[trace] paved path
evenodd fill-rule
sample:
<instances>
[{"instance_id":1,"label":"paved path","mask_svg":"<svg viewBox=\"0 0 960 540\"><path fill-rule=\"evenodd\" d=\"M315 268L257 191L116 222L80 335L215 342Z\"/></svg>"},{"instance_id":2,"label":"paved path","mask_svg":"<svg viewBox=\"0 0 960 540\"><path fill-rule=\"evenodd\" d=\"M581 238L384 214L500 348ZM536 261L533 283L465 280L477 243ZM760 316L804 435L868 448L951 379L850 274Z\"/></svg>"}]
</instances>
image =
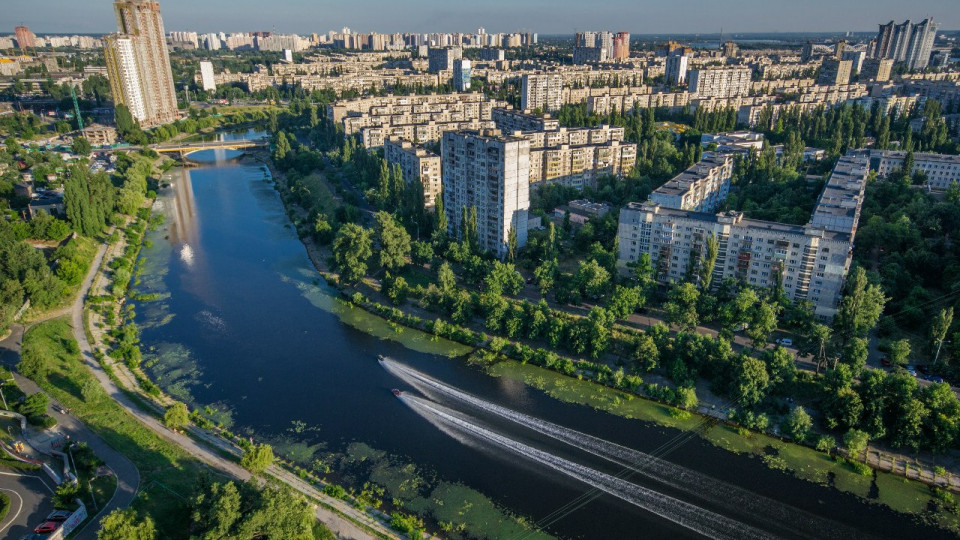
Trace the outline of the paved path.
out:
<instances>
[{"instance_id":1,"label":"paved path","mask_svg":"<svg viewBox=\"0 0 960 540\"><path fill-rule=\"evenodd\" d=\"M39 473L31 473L2 469L0 473L0 491L10 498L10 508L7 515L0 524L0 538L19 538L32 532L54 508L51 497L53 490L48 480Z\"/></svg>"},{"instance_id":2,"label":"paved path","mask_svg":"<svg viewBox=\"0 0 960 540\"><path fill-rule=\"evenodd\" d=\"M140 482L139 471L127 457L114 449L79 420L71 415L60 413L53 407L57 404L52 401L48 413L57 419L59 431L74 440L87 442L91 449L101 458L117 477L117 489L112 497L83 529L74 537L78 540L95 540L101 518L114 510L129 506L135 498ZM73 304L69 309L75 334L83 335L82 316L84 300L94 278L99 271L106 249L106 245L101 245L88 273ZM0 343L0 361L12 371L19 359L24 329L21 325L14 325L10 336ZM25 393L30 394L42 391L38 385L14 372L14 378L18 385ZM80 325L76 324L79 316Z\"/></svg>"}]
</instances>

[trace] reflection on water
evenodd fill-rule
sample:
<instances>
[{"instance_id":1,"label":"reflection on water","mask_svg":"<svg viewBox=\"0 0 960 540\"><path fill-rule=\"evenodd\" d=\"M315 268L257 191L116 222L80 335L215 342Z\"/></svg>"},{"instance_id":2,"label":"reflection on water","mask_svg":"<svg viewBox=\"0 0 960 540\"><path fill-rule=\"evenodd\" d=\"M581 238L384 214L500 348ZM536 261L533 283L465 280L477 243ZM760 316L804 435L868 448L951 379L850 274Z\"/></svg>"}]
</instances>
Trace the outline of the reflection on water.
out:
<instances>
[{"instance_id":1,"label":"reflection on water","mask_svg":"<svg viewBox=\"0 0 960 540\"><path fill-rule=\"evenodd\" d=\"M158 207L167 215L166 225L149 233L150 244L143 249L141 292L160 294L163 300L138 304L136 321L142 329L146 371L166 391L197 408L212 406L218 419L259 440L284 442L283 447L303 463L360 442L413 462L445 481L462 483L484 493L515 512L539 519L584 494L586 485L500 450L478 449L448 436L395 398L389 390L403 383L380 366L376 356L383 354L481 398L645 453L669 446L674 451L660 457L820 515L862 527L881 536L915 537L916 527L899 516L765 467L761 462L721 451L693 437L677 448L678 432L555 401L507 378L492 379L455 358L468 352L469 348L387 322L339 300L313 269L276 193L260 166L229 159L231 152L194 155L204 165L172 175L173 189L163 191ZM557 522L550 530L571 538L686 538L690 531L607 495ZM517 433L517 426L497 425L497 430L565 459L573 459L605 474L616 474L617 467L596 458L593 463L545 436ZM644 482L644 486L681 499L687 496L673 487ZM291 432L292 419L304 427ZM937 536L923 527L924 539Z\"/></svg>"}]
</instances>

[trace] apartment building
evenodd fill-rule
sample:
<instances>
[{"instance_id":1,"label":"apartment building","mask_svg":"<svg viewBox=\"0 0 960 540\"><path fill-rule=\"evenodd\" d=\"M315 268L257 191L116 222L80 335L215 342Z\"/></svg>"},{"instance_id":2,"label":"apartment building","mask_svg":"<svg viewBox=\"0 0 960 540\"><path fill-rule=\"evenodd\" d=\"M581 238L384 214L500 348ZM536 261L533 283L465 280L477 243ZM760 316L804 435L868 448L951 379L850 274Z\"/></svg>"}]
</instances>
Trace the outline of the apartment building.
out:
<instances>
[{"instance_id":1,"label":"apartment building","mask_svg":"<svg viewBox=\"0 0 960 540\"><path fill-rule=\"evenodd\" d=\"M689 90L701 98L719 97L724 98L743 96L748 95L750 87L752 72L750 68L738 67L707 67L689 71Z\"/></svg>"},{"instance_id":2,"label":"apartment building","mask_svg":"<svg viewBox=\"0 0 960 540\"><path fill-rule=\"evenodd\" d=\"M732 211L714 214L672 208L652 201L628 204L620 213L618 235L619 244L618 265L623 272L644 253L650 256L658 282L667 283L689 280L699 282L704 276L700 275L708 237L716 238L718 253L711 279L715 285L729 278L753 286L766 288L782 285L784 291L791 300L808 300L813 304L815 314L824 321L831 319L836 312L845 279L852 260L852 249L869 170L868 158L847 155L839 160L819 199L809 222L802 226L748 219L742 213Z\"/></svg>"},{"instance_id":3,"label":"apartment building","mask_svg":"<svg viewBox=\"0 0 960 540\"><path fill-rule=\"evenodd\" d=\"M624 128L604 125L595 128L559 129L555 131L514 132L512 136L524 138L530 142L530 164L529 181L532 188L547 184L558 184L582 190L586 187L595 187L598 179L607 175L622 176L630 173L636 165L637 144L624 142L625 134Z\"/></svg>"},{"instance_id":4,"label":"apartment building","mask_svg":"<svg viewBox=\"0 0 960 540\"><path fill-rule=\"evenodd\" d=\"M696 212L713 213L728 196L733 172L733 156L707 152L700 161L670 180L650 194L648 201L669 208Z\"/></svg>"},{"instance_id":5,"label":"apartment building","mask_svg":"<svg viewBox=\"0 0 960 540\"><path fill-rule=\"evenodd\" d=\"M879 82L885 82L890 80L893 65L894 61L891 59L876 58L872 59L865 59L863 63L860 75L860 80L869 80Z\"/></svg>"},{"instance_id":6,"label":"apartment building","mask_svg":"<svg viewBox=\"0 0 960 540\"><path fill-rule=\"evenodd\" d=\"M910 174L920 170L927 175L927 185L934 189L941 190L946 190L954 183L960 183L960 156L928 153L914 153L914 167ZM901 151L872 150L869 154L871 166L881 178L885 178L895 171L903 168L907 152Z\"/></svg>"},{"instance_id":7,"label":"apartment building","mask_svg":"<svg viewBox=\"0 0 960 540\"><path fill-rule=\"evenodd\" d=\"M521 108L525 110L538 109L545 112L551 112L559 110L562 105L562 94L564 83L562 76L555 74L524 74L522 78Z\"/></svg>"},{"instance_id":8,"label":"apartment building","mask_svg":"<svg viewBox=\"0 0 960 540\"><path fill-rule=\"evenodd\" d=\"M472 67L470 60L463 59L459 59L453 61L453 80L454 88L459 92L469 91L471 87Z\"/></svg>"},{"instance_id":9,"label":"apartment building","mask_svg":"<svg viewBox=\"0 0 960 540\"><path fill-rule=\"evenodd\" d=\"M126 105L142 127L151 127L179 120L179 113L164 29L158 2L122 0L113 3L118 26L118 33L105 37L105 57L111 90L115 103Z\"/></svg>"},{"instance_id":10,"label":"apartment building","mask_svg":"<svg viewBox=\"0 0 960 540\"><path fill-rule=\"evenodd\" d=\"M818 84L823 85L844 85L849 84L852 75L853 63L851 60L845 60L825 59L822 65L818 80Z\"/></svg>"},{"instance_id":11,"label":"apartment building","mask_svg":"<svg viewBox=\"0 0 960 540\"><path fill-rule=\"evenodd\" d=\"M898 63L904 63L909 69L918 71L926 68L929 64L932 49L940 23L935 23L931 17L915 24L908 20L898 25L891 21L887 24L880 26L873 53L873 58L880 58L891 59Z\"/></svg>"},{"instance_id":12,"label":"apartment building","mask_svg":"<svg viewBox=\"0 0 960 540\"><path fill-rule=\"evenodd\" d=\"M551 115L545 113L540 115L534 114L528 110L521 111L509 108L496 107L492 110L491 119L502 132L507 133L518 131L557 131L560 127L559 119L551 118Z\"/></svg>"},{"instance_id":13,"label":"apartment building","mask_svg":"<svg viewBox=\"0 0 960 540\"><path fill-rule=\"evenodd\" d=\"M216 91L216 80L212 63L208 61L200 61L200 72L201 84L204 91Z\"/></svg>"},{"instance_id":14,"label":"apartment building","mask_svg":"<svg viewBox=\"0 0 960 540\"><path fill-rule=\"evenodd\" d=\"M452 70L454 61L462 58L462 49L458 47L449 47L445 48L430 48L428 52L428 71L432 73L438 73L441 71Z\"/></svg>"},{"instance_id":15,"label":"apartment building","mask_svg":"<svg viewBox=\"0 0 960 540\"><path fill-rule=\"evenodd\" d=\"M492 110L496 107L505 107L506 103L488 99L479 93L454 93L450 94L370 97L336 102L327 106L327 115L334 123L342 125L346 135L361 133L366 148L380 148L386 139L404 139L419 143L439 141L443 132L465 129L479 129L492 128L496 126L491 119Z\"/></svg>"},{"instance_id":16,"label":"apartment building","mask_svg":"<svg viewBox=\"0 0 960 540\"><path fill-rule=\"evenodd\" d=\"M441 171L441 157L417 146L406 140L388 140L383 143L384 157L391 166L398 164L401 168L404 180L409 183L418 178L423 185L425 206L429 209L434 207L436 196L440 194L442 182Z\"/></svg>"},{"instance_id":17,"label":"apartment building","mask_svg":"<svg viewBox=\"0 0 960 540\"><path fill-rule=\"evenodd\" d=\"M524 138L501 135L498 130L446 132L442 140L442 188L444 207L448 216L448 231L454 238L461 238L465 232L461 230L464 212L476 211L477 239L479 247L503 258L507 255L511 230L516 237L518 248L526 245L529 201L530 142Z\"/></svg>"},{"instance_id":18,"label":"apartment building","mask_svg":"<svg viewBox=\"0 0 960 540\"><path fill-rule=\"evenodd\" d=\"M672 86L680 86L686 83L687 79L687 73L689 69L689 63L690 59L687 55L673 54L666 58L665 65L665 74L666 82Z\"/></svg>"}]
</instances>

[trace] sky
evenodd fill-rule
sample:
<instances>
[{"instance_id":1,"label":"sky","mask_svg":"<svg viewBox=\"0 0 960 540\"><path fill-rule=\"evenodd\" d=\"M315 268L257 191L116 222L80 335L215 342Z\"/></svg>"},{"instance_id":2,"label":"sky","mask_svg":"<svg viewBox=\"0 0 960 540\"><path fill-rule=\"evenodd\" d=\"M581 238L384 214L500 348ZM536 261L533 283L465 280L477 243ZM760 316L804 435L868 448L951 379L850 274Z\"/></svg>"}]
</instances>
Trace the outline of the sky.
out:
<instances>
[{"instance_id":1,"label":"sky","mask_svg":"<svg viewBox=\"0 0 960 540\"><path fill-rule=\"evenodd\" d=\"M489 33L525 30L542 34L570 34L579 30L628 31L635 34L677 34L750 32L795 32L876 31L879 23L934 17L943 30L960 29L960 0L527 0L159 0L166 30L225 31L271 30L282 33L322 33L347 26L357 32L472 32L483 26ZM25 24L37 33L106 33L116 30L111 0L3 0L3 19L11 28L0 28L0 32L11 32L15 24Z\"/></svg>"}]
</instances>

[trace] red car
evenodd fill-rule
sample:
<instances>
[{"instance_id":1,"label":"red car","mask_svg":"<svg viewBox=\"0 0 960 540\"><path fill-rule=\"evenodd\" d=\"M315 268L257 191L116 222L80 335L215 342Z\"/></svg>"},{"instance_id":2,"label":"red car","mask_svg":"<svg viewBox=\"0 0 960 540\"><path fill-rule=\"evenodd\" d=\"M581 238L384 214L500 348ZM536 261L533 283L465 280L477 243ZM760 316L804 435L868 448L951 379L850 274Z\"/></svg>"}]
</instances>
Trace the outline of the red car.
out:
<instances>
[{"instance_id":1,"label":"red car","mask_svg":"<svg viewBox=\"0 0 960 540\"><path fill-rule=\"evenodd\" d=\"M58 529L61 525L61 523L49 521L40 525L35 529L34 533L48 533L53 532Z\"/></svg>"}]
</instances>

